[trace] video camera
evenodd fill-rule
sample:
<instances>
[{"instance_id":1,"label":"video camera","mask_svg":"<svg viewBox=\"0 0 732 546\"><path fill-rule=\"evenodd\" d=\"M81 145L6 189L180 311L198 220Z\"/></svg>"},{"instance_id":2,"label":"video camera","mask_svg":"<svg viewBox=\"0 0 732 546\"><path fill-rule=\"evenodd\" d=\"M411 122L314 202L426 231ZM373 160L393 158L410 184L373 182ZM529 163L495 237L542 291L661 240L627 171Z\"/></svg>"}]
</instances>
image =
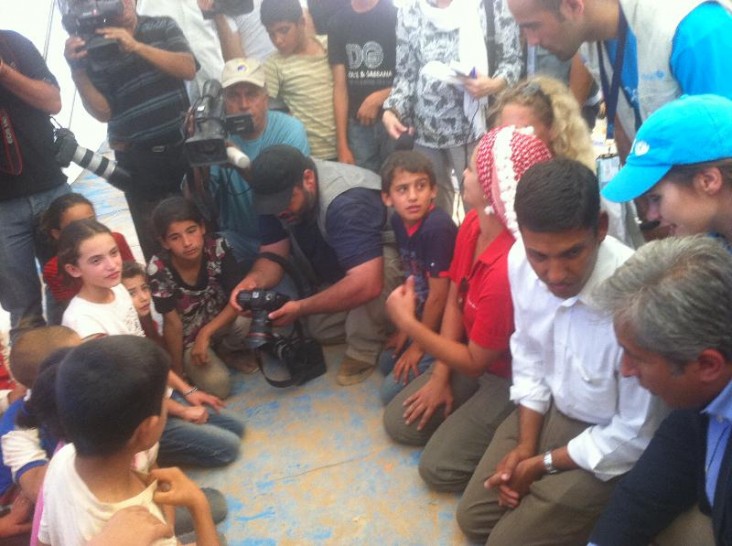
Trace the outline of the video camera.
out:
<instances>
[{"instance_id":1,"label":"video camera","mask_svg":"<svg viewBox=\"0 0 732 546\"><path fill-rule=\"evenodd\" d=\"M235 134L246 137L254 132L254 124L251 114L243 114L226 116L223 91L220 81L211 78L205 82L201 95L192 107L193 115L193 135L185 141L185 148L189 164L194 167L221 164L229 162L242 169L247 168L250 163L249 158L236 148L226 145L226 138L228 134Z\"/></svg>"},{"instance_id":2,"label":"video camera","mask_svg":"<svg viewBox=\"0 0 732 546\"><path fill-rule=\"evenodd\" d=\"M219 14L224 14L233 17L253 12L253 0L215 0L215 2L212 10L202 10L202 12L204 19L210 19Z\"/></svg>"},{"instance_id":3,"label":"video camera","mask_svg":"<svg viewBox=\"0 0 732 546\"><path fill-rule=\"evenodd\" d=\"M264 350L284 364L290 375L290 380L274 380L264 374L266 380L273 386L282 387L302 384L325 373L326 367L322 349L316 340L305 336L299 321L295 321L295 330L291 336L283 336L272 331L272 322L268 317L269 313L278 309L290 300L289 296L270 290L239 291L236 301L243 310L252 311L252 320L246 339L247 345L253 350Z\"/></svg>"},{"instance_id":4,"label":"video camera","mask_svg":"<svg viewBox=\"0 0 732 546\"><path fill-rule=\"evenodd\" d=\"M67 128L56 126L54 132L55 159L61 167L68 167L73 162L107 180L116 187L123 190L129 187L131 180L130 174L115 162L78 144L72 131Z\"/></svg>"},{"instance_id":5,"label":"video camera","mask_svg":"<svg viewBox=\"0 0 732 546\"><path fill-rule=\"evenodd\" d=\"M59 8L62 14L62 24L70 35L79 36L85 41L90 61L95 62L108 61L115 58L119 53L118 43L114 40L104 38L96 33L97 29L109 26L118 26L117 20L124 10L123 0L58 0Z\"/></svg>"}]
</instances>

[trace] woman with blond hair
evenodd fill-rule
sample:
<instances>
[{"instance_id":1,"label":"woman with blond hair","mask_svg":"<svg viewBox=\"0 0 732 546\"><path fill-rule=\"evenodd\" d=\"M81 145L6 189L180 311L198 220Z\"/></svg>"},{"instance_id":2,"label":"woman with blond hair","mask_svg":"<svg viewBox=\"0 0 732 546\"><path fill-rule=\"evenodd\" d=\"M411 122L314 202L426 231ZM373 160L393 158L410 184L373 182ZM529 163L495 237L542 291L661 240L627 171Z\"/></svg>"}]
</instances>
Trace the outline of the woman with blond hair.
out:
<instances>
[{"instance_id":1,"label":"woman with blond hair","mask_svg":"<svg viewBox=\"0 0 732 546\"><path fill-rule=\"evenodd\" d=\"M545 143L556 157L562 157L580 161L596 173L596 157L589 129L581 114L580 106L572 93L562 82L548 76L534 76L507 89L499 95L491 111L490 118L493 126L514 125L520 127L530 126L534 128L535 135ZM636 221L636 213L632 202L622 205L611 203L603 199L602 206L608 212L610 221L609 233L631 247L636 247L644 242Z\"/></svg>"}]
</instances>

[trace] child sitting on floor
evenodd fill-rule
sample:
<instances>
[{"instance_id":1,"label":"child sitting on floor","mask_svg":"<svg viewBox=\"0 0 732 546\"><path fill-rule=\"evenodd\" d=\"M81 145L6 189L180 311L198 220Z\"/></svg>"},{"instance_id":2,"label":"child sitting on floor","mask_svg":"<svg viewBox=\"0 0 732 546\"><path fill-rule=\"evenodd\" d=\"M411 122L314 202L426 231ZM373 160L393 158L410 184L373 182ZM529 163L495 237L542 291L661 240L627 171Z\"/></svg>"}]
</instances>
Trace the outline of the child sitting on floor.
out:
<instances>
[{"instance_id":1,"label":"child sitting on floor","mask_svg":"<svg viewBox=\"0 0 732 546\"><path fill-rule=\"evenodd\" d=\"M58 197L49 206L42 218L41 228L53 242L57 242L63 229L72 222L83 219L96 218L95 210L92 203L81 194L72 192ZM53 302L48 306L50 315L49 323L56 324L61 323L61 316L69 302L79 291L81 284L78 279L70 279L59 269L57 256L53 256L43 267L43 279L50 292ZM133 256L129 246L122 233L112 232L123 260L134 260Z\"/></svg>"},{"instance_id":2,"label":"child sitting on floor","mask_svg":"<svg viewBox=\"0 0 732 546\"><path fill-rule=\"evenodd\" d=\"M158 519L169 522L171 512L164 505L185 505L193 515L198 544L215 546L219 543L205 494L177 469L152 470L147 477L130 470L134 455L153 446L161 436L167 416L164 403L169 364L168 356L151 341L134 336L110 336L89 341L70 352L59 365L56 375L56 404L61 423L70 442L57 452L50 464L44 489L44 510L39 531L40 544L81 545L100 532L106 523L116 512L129 506L144 506ZM174 538L159 540L158 545L178 544Z\"/></svg>"},{"instance_id":3,"label":"child sitting on floor","mask_svg":"<svg viewBox=\"0 0 732 546\"><path fill-rule=\"evenodd\" d=\"M29 508L35 503L45 475L48 463L56 443L56 438L53 432L43 428L26 429L16 424L16 420L26 412L27 404L26 399L19 399L12 403L0 421L0 462L0 503L4 505L23 502L20 497L28 501ZM18 383L30 389L34 387L41 363L53 352L64 347L74 347L82 341L72 329L60 326L48 326L22 332L17 338L11 350L10 359L11 372ZM31 510L26 515L25 528L17 525L22 522L16 519L14 529L9 525L10 518L0 517L0 537L12 536L18 532L29 531Z\"/></svg>"},{"instance_id":4,"label":"child sitting on floor","mask_svg":"<svg viewBox=\"0 0 732 546\"><path fill-rule=\"evenodd\" d=\"M250 374L258 369L256 358L246 345L245 340L250 320L240 316L228 302L231 291L243 276L225 239L207 236L202 217L194 204L181 197L171 197L158 204L152 214L152 222L158 239L165 252L152 257L148 266L148 277L156 309L163 317L163 335L175 371L183 370L194 384L222 398L226 398L232 389L228 366Z\"/></svg>"},{"instance_id":5,"label":"child sitting on floor","mask_svg":"<svg viewBox=\"0 0 732 546\"><path fill-rule=\"evenodd\" d=\"M152 296L146 273L144 267L135 261L125 260L122 265L122 283L129 293L143 330L146 337L154 341L164 347L164 342L159 329L158 325L152 315Z\"/></svg>"},{"instance_id":6,"label":"child sitting on floor","mask_svg":"<svg viewBox=\"0 0 732 546\"><path fill-rule=\"evenodd\" d=\"M453 253L457 232L457 228L451 218L441 209L434 206L437 189L435 176L431 162L425 156L413 151L399 151L390 155L382 169L382 197L386 205L393 208L395 213L391 219L399 250L404 275L414 277L415 290L418 297L416 312L422 323L435 332L439 330L449 287L448 272ZM434 359L403 332L397 331L386 344L379 360L379 367L386 376L381 391L382 400L385 405L412 379L429 368Z\"/></svg>"},{"instance_id":7,"label":"child sitting on floor","mask_svg":"<svg viewBox=\"0 0 732 546\"><path fill-rule=\"evenodd\" d=\"M73 222L63 230L59 239L59 264L67 274L82 280L82 286L78 294L73 298L64 314L64 323L74 329L83 338L126 334L144 337L143 331L129 293L120 282L122 261L109 228L92 219ZM239 451L244 426L236 416L223 410L224 404L218 397L190 385L171 370L168 383L176 392L165 403L173 419L169 419L161 441L159 459L169 464L189 464L203 466L217 466L227 464L235 459Z\"/></svg>"}]
</instances>

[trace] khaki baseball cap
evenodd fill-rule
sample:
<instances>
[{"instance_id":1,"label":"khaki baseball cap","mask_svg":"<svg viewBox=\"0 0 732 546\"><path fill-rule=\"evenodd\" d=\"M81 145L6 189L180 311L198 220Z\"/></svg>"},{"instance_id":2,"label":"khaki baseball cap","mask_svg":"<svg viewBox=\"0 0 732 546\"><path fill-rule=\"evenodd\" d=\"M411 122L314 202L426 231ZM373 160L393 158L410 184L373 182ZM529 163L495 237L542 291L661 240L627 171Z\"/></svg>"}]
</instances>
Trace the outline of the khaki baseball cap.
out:
<instances>
[{"instance_id":1,"label":"khaki baseball cap","mask_svg":"<svg viewBox=\"0 0 732 546\"><path fill-rule=\"evenodd\" d=\"M221 78L223 89L239 83L250 83L259 87L264 88L266 84L264 67L256 59L238 58L229 61L225 63Z\"/></svg>"}]
</instances>

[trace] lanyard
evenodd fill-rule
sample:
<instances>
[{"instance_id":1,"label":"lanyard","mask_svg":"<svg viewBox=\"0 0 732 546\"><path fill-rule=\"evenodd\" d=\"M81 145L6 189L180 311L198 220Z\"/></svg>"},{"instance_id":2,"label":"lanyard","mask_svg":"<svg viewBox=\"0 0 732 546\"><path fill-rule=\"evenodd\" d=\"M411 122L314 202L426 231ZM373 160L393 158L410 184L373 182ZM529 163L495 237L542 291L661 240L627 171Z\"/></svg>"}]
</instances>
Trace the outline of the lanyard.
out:
<instances>
[{"instance_id":1,"label":"lanyard","mask_svg":"<svg viewBox=\"0 0 732 546\"><path fill-rule=\"evenodd\" d=\"M603 94L605 98L607 114L607 131L606 135L607 139L614 139L614 133L615 117L617 109L621 75L624 59L624 53L627 39L628 23L621 8L617 42L616 54L613 66L613 73L612 82L608 85L607 73L605 69L601 46L601 42L597 42L598 57Z\"/></svg>"}]
</instances>

